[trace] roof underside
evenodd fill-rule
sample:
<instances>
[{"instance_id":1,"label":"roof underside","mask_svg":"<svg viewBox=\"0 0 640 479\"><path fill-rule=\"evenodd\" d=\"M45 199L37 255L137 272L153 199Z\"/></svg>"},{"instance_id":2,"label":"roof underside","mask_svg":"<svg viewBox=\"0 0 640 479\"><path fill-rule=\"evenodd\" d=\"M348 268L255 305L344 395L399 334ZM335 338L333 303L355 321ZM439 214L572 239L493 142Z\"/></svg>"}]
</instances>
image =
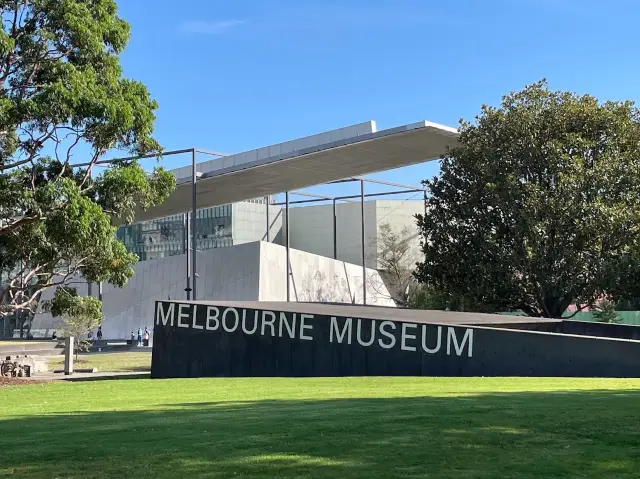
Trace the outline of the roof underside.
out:
<instances>
[{"instance_id":1,"label":"roof underside","mask_svg":"<svg viewBox=\"0 0 640 479\"><path fill-rule=\"evenodd\" d=\"M197 181L196 205L198 209L270 195L326 183L355 176L397 168L436 159L457 141L457 133L455 129L426 122L422 122L386 130L375 132L375 124L371 122L371 132L362 131L363 124L348 128L359 128L358 136L352 136L335 141L251 161L230 161L224 158L197 165L197 171L203 171L202 177ZM178 173L189 173L187 177L178 176L176 189L164 203L136 215L135 221L139 222L181 213L191 210L192 202L190 167L187 172L183 167Z\"/></svg>"}]
</instances>

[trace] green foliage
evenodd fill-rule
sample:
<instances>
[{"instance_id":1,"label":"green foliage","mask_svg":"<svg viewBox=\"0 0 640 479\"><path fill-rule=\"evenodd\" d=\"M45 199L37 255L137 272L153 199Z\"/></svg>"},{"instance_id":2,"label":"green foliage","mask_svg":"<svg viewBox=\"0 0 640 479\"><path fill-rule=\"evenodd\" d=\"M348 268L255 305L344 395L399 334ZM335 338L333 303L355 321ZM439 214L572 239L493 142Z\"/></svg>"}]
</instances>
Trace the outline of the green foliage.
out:
<instances>
[{"instance_id":1,"label":"green foliage","mask_svg":"<svg viewBox=\"0 0 640 479\"><path fill-rule=\"evenodd\" d=\"M453 294L440 290L436 287L423 284L417 287L409 299L408 306L412 309L416 309L466 312L495 313L500 312L491 305L482 304L471 298Z\"/></svg>"},{"instance_id":2,"label":"green foliage","mask_svg":"<svg viewBox=\"0 0 640 479\"><path fill-rule=\"evenodd\" d=\"M571 303L591 305L601 296L619 297L632 294L639 288L640 202L640 113L632 102L599 102L593 97L553 91L543 81L527 87L522 91L505 96L499 108L484 106L475 123L461 122L459 144L441 158L441 176L424 182L429 191L426 215L419 215L418 222L424 236L424 261L417 267L417 277L422 282L499 310L521 310L532 316L560 317Z\"/></svg>"},{"instance_id":3,"label":"green foliage","mask_svg":"<svg viewBox=\"0 0 640 479\"><path fill-rule=\"evenodd\" d=\"M599 303L596 309L593 314L594 318L597 322L608 323L619 323L621 319L616 310L616 306L612 301L604 300Z\"/></svg>"},{"instance_id":4,"label":"green foliage","mask_svg":"<svg viewBox=\"0 0 640 479\"><path fill-rule=\"evenodd\" d=\"M56 289L53 299L44 304L45 309L49 311L55 317L62 317L64 320L63 330L65 336L73 336L76 338L75 347L76 354L87 349L87 342L86 340L88 331L92 330L98 327L103 322L102 305L101 301L94 297L88 296L78 296L77 292L75 288L67 287L61 287Z\"/></svg>"},{"instance_id":5,"label":"green foliage","mask_svg":"<svg viewBox=\"0 0 640 479\"><path fill-rule=\"evenodd\" d=\"M115 0L34 0L29 2L11 0L0 2L4 22L0 34L0 78L3 88L0 92L0 271L7 280L0 314L10 314L18 308L32 309L40 293L47 288L65 284L78 273L90 281L107 281L122 287L132 275L136 258L115 240L114 220L131 221L136 210L148 208L163 201L175 186L174 176L158 167L148 176L137 162L121 162L97 176L92 170L96 162L115 149L131 154L160 154L161 148L152 136L157 105L143 84L123 77L119 57L129 40L129 25L117 15ZM71 167L75 163L85 163L85 167Z\"/></svg>"}]
</instances>

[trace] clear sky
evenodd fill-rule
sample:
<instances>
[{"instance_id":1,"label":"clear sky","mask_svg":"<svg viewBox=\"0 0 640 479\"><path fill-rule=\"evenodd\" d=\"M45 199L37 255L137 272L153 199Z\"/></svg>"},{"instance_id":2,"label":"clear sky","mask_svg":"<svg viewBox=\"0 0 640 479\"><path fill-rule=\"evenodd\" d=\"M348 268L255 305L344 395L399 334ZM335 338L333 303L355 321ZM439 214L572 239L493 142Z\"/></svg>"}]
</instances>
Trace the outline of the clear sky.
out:
<instances>
[{"instance_id":1,"label":"clear sky","mask_svg":"<svg viewBox=\"0 0 640 479\"><path fill-rule=\"evenodd\" d=\"M637 30L640 18L640 2L633 0L469 0L448 1L410 0L165 0L141 1L119 0L120 14L132 25L132 39L122 58L126 76L143 81L160 104L156 126L156 137L166 149L197 147L230 153L238 152L368 120L377 120L379 130L424 119L456 127L459 118L472 119L483 103L496 104L504 93L546 77L553 88L592 94L603 100L640 99L640 71ZM436 163L398 170L375 177L411 184L437 173ZM187 158L172 160L169 166L186 164Z\"/></svg>"}]
</instances>

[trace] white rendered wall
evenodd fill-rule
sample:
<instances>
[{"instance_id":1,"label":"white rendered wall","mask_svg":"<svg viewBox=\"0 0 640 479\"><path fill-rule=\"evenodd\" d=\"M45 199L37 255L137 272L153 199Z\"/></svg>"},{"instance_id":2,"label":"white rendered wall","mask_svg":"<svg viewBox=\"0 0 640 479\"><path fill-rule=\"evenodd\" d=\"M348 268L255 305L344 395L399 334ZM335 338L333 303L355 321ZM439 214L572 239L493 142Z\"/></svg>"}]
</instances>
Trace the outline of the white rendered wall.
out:
<instances>
[{"instance_id":1,"label":"white rendered wall","mask_svg":"<svg viewBox=\"0 0 640 479\"><path fill-rule=\"evenodd\" d=\"M223 248L217 248L198 253L197 262L197 298L203 300L249 300L286 301L285 247L261 241ZM105 318L102 329L105 339L126 339L139 328L152 327L155 301L170 299L186 299L186 259L185 254L140 262L136 265L134 276L123 289L105 284L103 290L103 310ZM291 259L293 275L291 301L362 302L362 267L291 249ZM58 327L60 320L44 313L36 315L31 329L52 329ZM369 304L394 305L386 295L368 291ZM79 294L86 295L88 287L79 277L77 288ZM48 290L43 296L43 300L51 299L55 290ZM368 280L375 278L378 273L371 269L368 273ZM93 284L91 290L93 297L98 295L98 286Z\"/></svg>"},{"instance_id":2,"label":"white rendered wall","mask_svg":"<svg viewBox=\"0 0 640 479\"><path fill-rule=\"evenodd\" d=\"M169 299L186 299L186 254L139 262L136 266L134 275L123 289L105 284L103 290L103 310L105 318L103 325L104 338L129 338L132 331L146 327L152 328L152 323L155 301ZM222 248L217 248L198 253L197 261L198 265L197 294L202 299L243 300L258 299L259 272L258 270L260 251L259 243L249 243L244 245ZM32 329L42 329L54 327L60 321L47 314L37 314ZM79 293L85 295L87 290L86 283L77 288ZM43 300L50 299L54 290L49 290ZM98 289L95 284L92 289L93 296L97 296Z\"/></svg>"},{"instance_id":3,"label":"white rendered wall","mask_svg":"<svg viewBox=\"0 0 640 479\"><path fill-rule=\"evenodd\" d=\"M240 202L232 205L232 234L234 246L235 245L258 241L266 241L267 225L266 213L267 209L266 203ZM269 205L270 226L269 231L269 241L273 242L279 235L282 225L282 220L281 207L274 205Z\"/></svg>"},{"instance_id":4,"label":"white rendered wall","mask_svg":"<svg viewBox=\"0 0 640 479\"><path fill-rule=\"evenodd\" d=\"M414 215L424 211L424 202L415 200L378 200L365 202L365 261L368 268L379 268L377 258L379 231L380 226L385 223L390 224L393 230L399 233L407 226L411 231L412 243L412 255L417 262L419 258L419 236ZM332 204L290 208L290 243L292 248L328 257L333 257L333 231ZM360 203L337 203L337 259L357 265L362 265L361 240L361 211Z\"/></svg>"},{"instance_id":5,"label":"white rendered wall","mask_svg":"<svg viewBox=\"0 0 640 479\"><path fill-rule=\"evenodd\" d=\"M290 287L290 301L309 302L327 302L363 304L363 272L360 266L297 250L291 248L290 253L291 272ZM259 301L286 301L286 249L280 245L262 242L260 258L260 286ZM395 306L382 282L378 272L373 269L367 269L367 305Z\"/></svg>"},{"instance_id":6,"label":"white rendered wall","mask_svg":"<svg viewBox=\"0 0 640 479\"><path fill-rule=\"evenodd\" d=\"M379 229L382 224L389 224L394 232L401 233L405 227L408 229L410 238L412 239L410 255L413 263L420 261L422 255L420 245L420 239L419 230L416 223L415 214L424 214L424 202L420 200L405 201L401 200L378 200L376 210L376 219L379 236Z\"/></svg>"}]
</instances>

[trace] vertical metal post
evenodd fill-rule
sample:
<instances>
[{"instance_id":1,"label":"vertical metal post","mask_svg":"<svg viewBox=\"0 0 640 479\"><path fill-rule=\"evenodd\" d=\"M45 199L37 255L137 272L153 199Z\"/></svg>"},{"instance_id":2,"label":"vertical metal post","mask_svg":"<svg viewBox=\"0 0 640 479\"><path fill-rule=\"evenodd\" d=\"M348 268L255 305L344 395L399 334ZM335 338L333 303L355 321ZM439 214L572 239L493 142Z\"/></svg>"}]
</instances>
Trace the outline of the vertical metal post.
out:
<instances>
[{"instance_id":1,"label":"vertical metal post","mask_svg":"<svg viewBox=\"0 0 640 479\"><path fill-rule=\"evenodd\" d=\"M424 206L424 215L426 218L427 210L427 193L425 189L423 196Z\"/></svg>"},{"instance_id":2,"label":"vertical metal post","mask_svg":"<svg viewBox=\"0 0 640 479\"><path fill-rule=\"evenodd\" d=\"M192 276L192 299L196 301L197 297L196 281L197 275L197 224L196 213L197 215L196 196L197 191L196 188L197 183L196 160L196 150L195 147L192 151L192 209L191 213L192 219L191 229L192 241L192 254L191 258L192 262L192 266L191 270Z\"/></svg>"},{"instance_id":3,"label":"vertical metal post","mask_svg":"<svg viewBox=\"0 0 640 479\"><path fill-rule=\"evenodd\" d=\"M365 192L364 187L364 180L360 179L361 193L361 237L362 245L361 254L362 262L363 284L363 304L366 305L367 303L366 270L365 253L365 219L364 196Z\"/></svg>"},{"instance_id":4,"label":"vertical metal post","mask_svg":"<svg viewBox=\"0 0 640 479\"><path fill-rule=\"evenodd\" d=\"M334 197L333 202L333 258L337 260L337 217L336 200Z\"/></svg>"},{"instance_id":5,"label":"vertical metal post","mask_svg":"<svg viewBox=\"0 0 640 479\"><path fill-rule=\"evenodd\" d=\"M286 258L286 301L289 302L290 300L290 240L289 217L289 194L288 190L285 194L286 201L285 216L285 236Z\"/></svg>"},{"instance_id":6,"label":"vertical metal post","mask_svg":"<svg viewBox=\"0 0 640 479\"><path fill-rule=\"evenodd\" d=\"M183 254L186 254L187 252L188 237L187 214L183 212L182 219L183 224L182 229L182 250Z\"/></svg>"},{"instance_id":7,"label":"vertical metal post","mask_svg":"<svg viewBox=\"0 0 640 479\"><path fill-rule=\"evenodd\" d=\"M76 338L72 336L67 336L65 339L65 348L64 371L64 375L69 375L73 374L74 367L73 363L74 357L74 343Z\"/></svg>"},{"instance_id":8,"label":"vertical metal post","mask_svg":"<svg viewBox=\"0 0 640 479\"><path fill-rule=\"evenodd\" d=\"M190 239L190 217L188 213L185 216L185 242L186 264L187 268L186 275L186 299L189 300L191 299L191 247L189 237Z\"/></svg>"},{"instance_id":9,"label":"vertical metal post","mask_svg":"<svg viewBox=\"0 0 640 479\"><path fill-rule=\"evenodd\" d=\"M103 283L101 280L98 284L98 298L102 303L103 297Z\"/></svg>"},{"instance_id":10,"label":"vertical metal post","mask_svg":"<svg viewBox=\"0 0 640 479\"><path fill-rule=\"evenodd\" d=\"M266 208L266 242L270 242L270 213L269 200L269 196L265 196Z\"/></svg>"}]
</instances>

